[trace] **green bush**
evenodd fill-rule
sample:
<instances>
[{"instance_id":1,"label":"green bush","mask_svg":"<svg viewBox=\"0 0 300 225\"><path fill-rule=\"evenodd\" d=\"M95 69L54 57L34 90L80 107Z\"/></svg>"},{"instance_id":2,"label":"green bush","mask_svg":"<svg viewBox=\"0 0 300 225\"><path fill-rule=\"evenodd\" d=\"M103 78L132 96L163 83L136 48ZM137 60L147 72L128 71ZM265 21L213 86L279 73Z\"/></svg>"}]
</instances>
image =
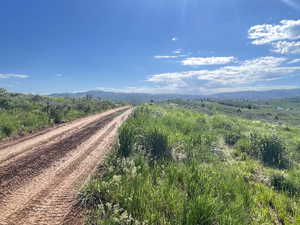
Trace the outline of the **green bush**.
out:
<instances>
[{"instance_id":1,"label":"green bush","mask_svg":"<svg viewBox=\"0 0 300 225\"><path fill-rule=\"evenodd\" d=\"M3 125L1 128L2 131L5 136L8 136L12 135L13 131L14 130L12 126L8 125Z\"/></svg>"},{"instance_id":2,"label":"green bush","mask_svg":"<svg viewBox=\"0 0 300 225\"><path fill-rule=\"evenodd\" d=\"M296 146L296 152L299 152L300 154L300 143L297 143Z\"/></svg>"},{"instance_id":3,"label":"green bush","mask_svg":"<svg viewBox=\"0 0 300 225\"><path fill-rule=\"evenodd\" d=\"M186 224L205 225L209 225L214 224L215 220L215 211L214 202L208 197L204 195L200 195L195 199L188 202L187 203L183 213L184 215L182 224Z\"/></svg>"},{"instance_id":4,"label":"green bush","mask_svg":"<svg viewBox=\"0 0 300 225\"><path fill-rule=\"evenodd\" d=\"M219 129L228 130L226 131L232 130L236 127L235 123L227 118L228 117L218 115L216 116L214 116L212 120L212 125L214 129Z\"/></svg>"},{"instance_id":5,"label":"green bush","mask_svg":"<svg viewBox=\"0 0 300 225\"><path fill-rule=\"evenodd\" d=\"M149 153L151 158L155 160L168 159L172 158L171 157L171 152L168 143L168 138L166 134L161 130L158 128L151 128L145 132L144 136L142 140L143 146L144 146L147 153Z\"/></svg>"},{"instance_id":6,"label":"green bush","mask_svg":"<svg viewBox=\"0 0 300 225\"><path fill-rule=\"evenodd\" d=\"M239 140L240 140L242 136L240 132L232 132L234 131L230 132L231 131L227 132L224 135L224 139L226 144L231 145L235 145L238 141Z\"/></svg>"},{"instance_id":7,"label":"green bush","mask_svg":"<svg viewBox=\"0 0 300 225\"><path fill-rule=\"evenodd\" d=\"M295 195L299 193L300 189L300 187L294 183L285 176L281 174L273 174L275 175L271 176L271 184L275 190L282 191L286 192L291 195Z\"/></svg>"},{"instance_id":8,"label":"green bush","mask_svg":"<svg viewBox=\"0 0 300 225\"><path fill-rule=\"evenodd\" d=\"M286 168L290 165L286 158L286 146L280 137L274 134L267 135L265 134L261 135L256 132L250 134L250 137L239 142L238 147L241 151L246 153L255 159L260 160L265 164L270 166L274 166L280 168Z\"/></svg>"},{"instance_id":9,"label":"green bush","mask_svg":"<svg viewBox=\"0 0 300 225\"><path fill-rule=\"evenodd\" d=\"M118 151L119 155L124 156L122 157L127 157L132 153L135 141L135 135L134 128L127 123L120 128L119 133L119 146Z\"/></svg>"}]
</instances>

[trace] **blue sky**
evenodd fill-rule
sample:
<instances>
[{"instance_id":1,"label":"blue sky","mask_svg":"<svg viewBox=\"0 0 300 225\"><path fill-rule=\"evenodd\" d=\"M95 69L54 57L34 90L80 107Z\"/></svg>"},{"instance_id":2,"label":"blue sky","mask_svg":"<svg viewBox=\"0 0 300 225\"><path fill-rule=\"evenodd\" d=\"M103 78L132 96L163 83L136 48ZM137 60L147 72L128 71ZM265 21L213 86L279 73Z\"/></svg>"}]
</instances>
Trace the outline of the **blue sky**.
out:
<instances>
[{"instance_id":1,"label":"blue sky","mask_svg":"<svg viewBox=\"0 0 300 225\"><path fill-rule=\"evenodd\" d=\"M287 89L300 87L300 0L178 0L113 0L109 1L89 0L53 0L49 1L31 0L22 1L10 0L1 2L0 13L0 86L12 91L31 93L40 93L69 92L99 89L104 90L132 92L199 94L248 90Z\"/></svg>"}]
</instances>

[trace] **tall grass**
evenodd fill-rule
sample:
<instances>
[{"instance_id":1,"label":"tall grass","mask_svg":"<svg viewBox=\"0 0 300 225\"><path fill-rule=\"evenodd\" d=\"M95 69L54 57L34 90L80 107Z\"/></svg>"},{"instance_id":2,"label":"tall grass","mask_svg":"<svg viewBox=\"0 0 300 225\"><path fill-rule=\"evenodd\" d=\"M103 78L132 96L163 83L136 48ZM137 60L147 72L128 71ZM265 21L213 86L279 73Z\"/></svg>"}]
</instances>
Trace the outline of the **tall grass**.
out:
<instances>
[{"instance_id":1,"label":"tall grass","mask_svg":"<svg viewBox=\"0 0 300 225\"><path fill-rule=\"evenodd\" d=\"M261 136L254 138L248 135L253 129L248 123L222 116L211 116L180 109L172 110L154 106L140 106L120 129L119 145L113 153L107 159L99 177L92 180L81 193L80 201L88 210L87 224L116 224L193 225L230 225L291 224L298 224L300 209L298 193L299 184L295 181L299 178L298 168L288 171L288 175L282 175L283 170L277 169L287 147L278 136ZM248 155L248 158L220 161L220 154L231 154L225 151L230 151ZM227 136L230 131L240 135L231 137L226 141ZM269 167L269 163L276 167Z\"/></svg>"},{"instance_id":2,"label":"tall grass","mask_svg":"<svg viewBox=\"0 0 300 225\"><path fill-rule=\"evenodd\" d=\"M252 157L260 160L267 165L276 167L281 168L288 168L289 163L286 157L286 145L280 137L275 134L265 134L251 133L249 138L244 140L239 143L239 147L242 152L246 152L248 154Z\"/></svg>"}]
</instances>

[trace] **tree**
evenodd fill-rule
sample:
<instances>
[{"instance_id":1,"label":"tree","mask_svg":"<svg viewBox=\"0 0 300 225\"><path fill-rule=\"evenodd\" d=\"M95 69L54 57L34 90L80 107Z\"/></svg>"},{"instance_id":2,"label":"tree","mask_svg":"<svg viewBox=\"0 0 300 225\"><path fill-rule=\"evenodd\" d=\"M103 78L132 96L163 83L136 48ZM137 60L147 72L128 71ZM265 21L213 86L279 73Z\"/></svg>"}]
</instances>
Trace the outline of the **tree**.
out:
<instances>
[{"instance_id":1,"label":"tree","mask_svg":"<svg viewBox=\"0 0 300 225\"><path fill-rule=\"evenodd\" d=\"M7 90L3 88L0 88L0 95L4 95L7 94Z\"/></svg>"}]
</instances>

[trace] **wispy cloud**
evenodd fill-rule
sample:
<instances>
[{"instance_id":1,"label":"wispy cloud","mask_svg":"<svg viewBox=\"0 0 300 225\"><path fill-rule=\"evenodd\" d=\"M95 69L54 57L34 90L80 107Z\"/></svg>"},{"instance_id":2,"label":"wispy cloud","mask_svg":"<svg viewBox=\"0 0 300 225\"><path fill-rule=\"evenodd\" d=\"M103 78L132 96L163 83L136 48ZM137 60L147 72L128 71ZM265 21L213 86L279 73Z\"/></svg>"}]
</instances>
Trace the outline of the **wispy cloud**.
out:
<instances>
[{"instance_id":1,"label":"wispy cloud","mask_svg":"<svg viewBox=\"0 0 300 225\"><path fill-rule=\"evenodd\" d=\"M275 25L269 24L256 25L250 28L248 32L248 37L253 40L252 43L256 45L262 45L276 41L289 40L295 40L300 39L300 20L282 20L279 24Z\"/></svg>"},{"instance_id":2,"label":"wispy cloud","mask_svg":"<svg viewBox=\"0 0 300 225\"><path fill-rule=\"evenodd\" d=\"M272 51L276 53L285 54L300 54L300 41L280 41L272 44L273 48Z\"/></svg>"},{"instance_id":3,"label":"wispy cloud","mask_svg":"<svg viewBox=\"0 0 300 225\"><path fill-rule=\"evenodd\" d=\"M264 83L267 87L266 82L282 79L290 75L294 75L296 72L300 72L300 66L285 66L287 59L282 57L277 57L267 56L239 62L237 65L231 66L224 66L217 69L210 69L187 71L170 73L156 74L149 77L147 81L156 85L161 89L165 88L166 90L171 91L169 90L185 93L189 92L197 93L201 92L205 89L213 90L218 89L223 91L227 88L248 87L253 87L260 83Z\"/></svg>"},{"instance_id":4,"label":"wispy cloud","mask_svg":"<svg viewBox=\"0 0 300 225\"><path fill-rule=\"evenodd\" d=\"M19 78L24 79L30 77L28 75L22 74L0 74L0 79L6 79L15 78Z\"/></svg>"},{"instance_id":5,"label":"wispy cloud","mask_svg":"<svg viewBox=\"0 0 300 225\"><path fill-rule=\"evenodd\" d=\"M173 50L173 54L181 54L182 53L182 49L176 49L174 52Z\"/></svg>"},{"instance_id":6,"label":"wispy cloud","mask_svg":"<svg viewBox=\"0 0 300 225\"><path fill-rule=\"evenodd\" d=\"M161 85L157 85L155 86L130 86L122 88L109 88L101 87L95 88L98 90L111 92L122 93L150 93L155 94L159 93L160 94L175 93L178 91L177 87L173 85L163 86L165 85L159 86Z\"/></svg>"},{"instance_id":7,"label":"wispy cloud","mask_svg":"<svg viewBox=\"0 0 300 225\"><path fill-rule=\"evenodd\" d=\"M281 0L282 2L291 7L295 9L300 9L300 4L298 3L294 0Z\"/></svg>"},{"instance_id":8,"label":"wispy cloud","mask_svg":"<svg viewBox=\"0 0 300 225\"><path fill-rule=\"evenodd\" d=\"M180 57L176 55L177 56L172 56L166 55L162 56L158 55L159 56L154 56L155 59L172 59Z\"/></svg>"},{"instance_id":9,"label":"wispy cloud","mask_svg":"<svg viewBox=\"0 0 300 225\"><path fill-rule=\"evenodd\" d=\"M289 61L288 64L293 64L300 63L300 59L296 59Z\"/></svg>"},{"instance_id":10,"label":"wispy cloud","mask_svg":"<svg viewBox=\"0 0 300 225\"><path fill-rule=\"evenodd\" d=\"M158 74L153 75L148 78L149 86L131 86L119 89L107 88L98 88L105 91L133 93L171 93L194 94L211 94L224 92L247 91L253 90L258 91L278 89L287 89L300 88L296 85L273 85L268 82L285 78L290 75L295 75L296 72L300 72L300 66L286 66L290 63L296 63L297 59L293 62L283 57L277 57L267 56L241 61L236 61L237 64L232 66L223 66L217 69L208 69L188 71L168 73Z\"/></svg>"},{"instance_id":11,"label":"wispy cloud","mask_svg":"<svg viewBox=\"0 0 300 225\"><path fill-rule=\"evenodd\" d=\"M234 61L235 61L235 57L231 56L232 57L195 57L187 58L183 60L182 60L181 64L183 65L194 66L211 65L222 65L230 63Z\"/></svg>"}]
</instances>

